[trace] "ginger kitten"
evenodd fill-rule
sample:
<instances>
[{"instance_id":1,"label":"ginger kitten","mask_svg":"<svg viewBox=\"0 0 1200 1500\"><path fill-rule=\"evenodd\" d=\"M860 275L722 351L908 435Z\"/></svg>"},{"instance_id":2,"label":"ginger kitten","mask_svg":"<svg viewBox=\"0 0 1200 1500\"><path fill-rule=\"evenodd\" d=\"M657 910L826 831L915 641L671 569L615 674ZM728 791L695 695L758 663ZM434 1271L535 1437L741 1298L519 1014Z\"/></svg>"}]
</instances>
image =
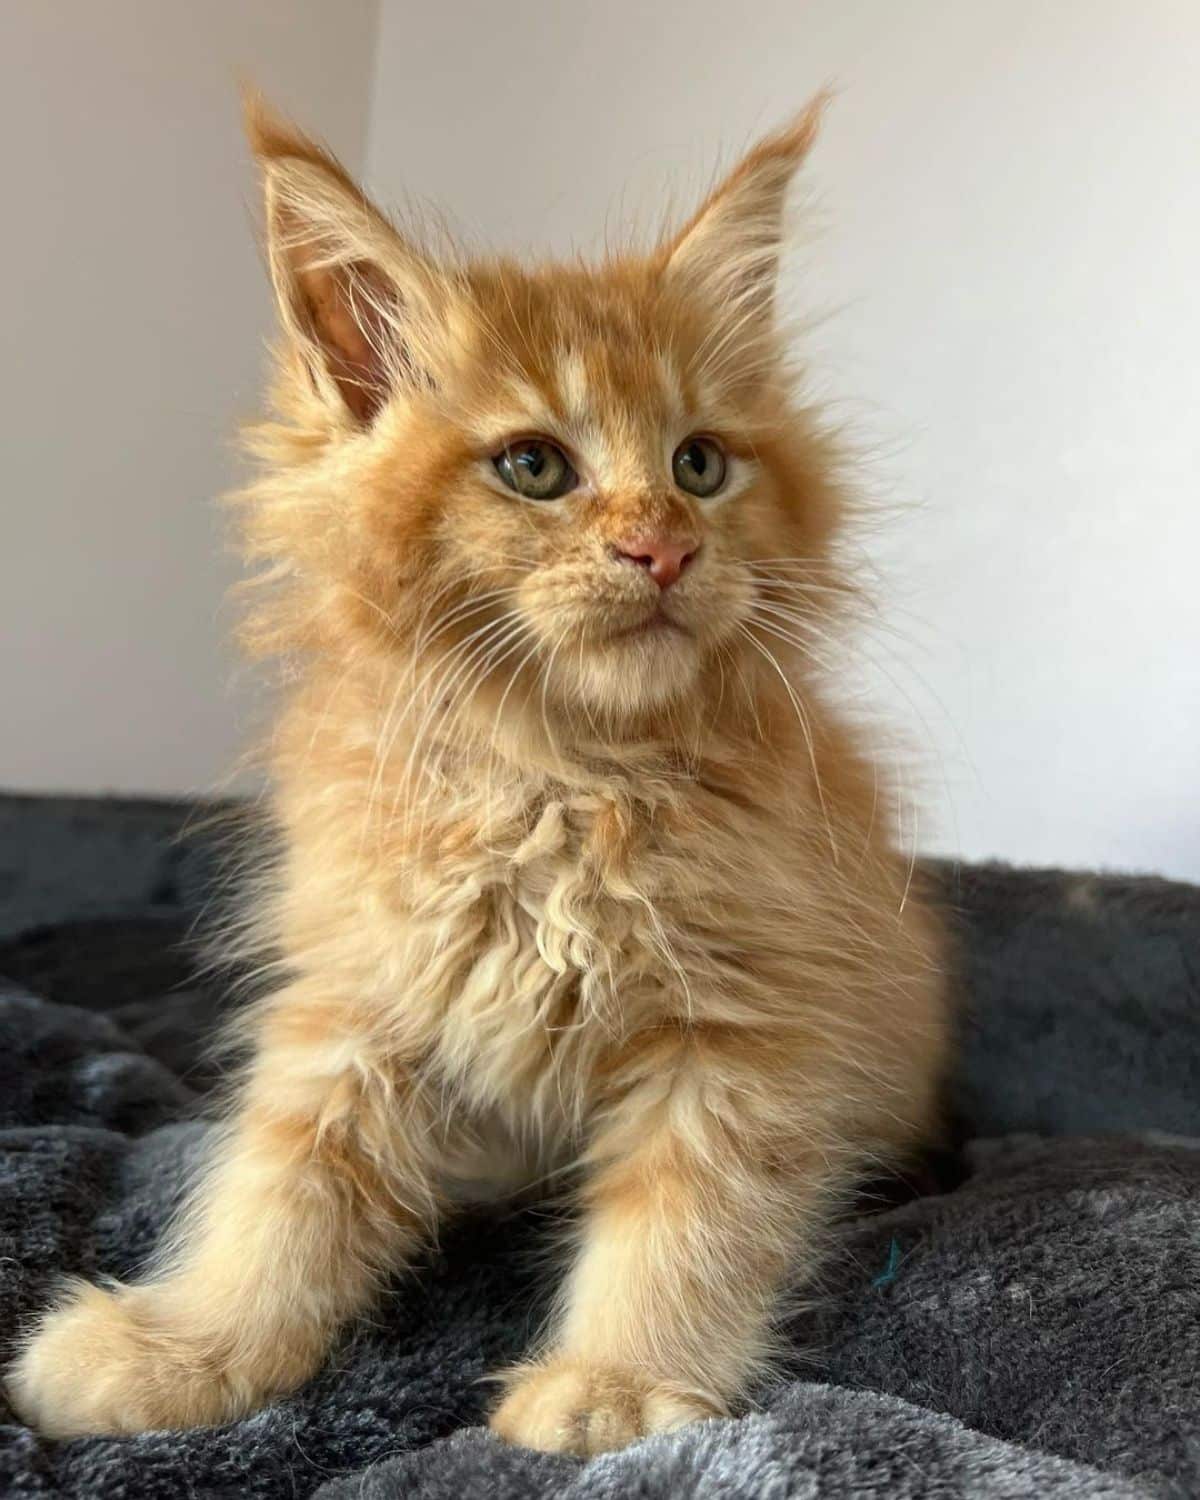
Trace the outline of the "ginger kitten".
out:
<instances>
[{"instance_id":1,"label":"ginger kitten","mask_svg":"<svg viewBox=\"0 0 1200 1500\"><path fill-rule=\"evenodd\" d=\"M491 1426L512 1442L587 1455L733 1408L772 1358L772 1315L783 1287L812 1271L837 1203L862 1167L901 1159L931 1127L947 1028L936 930L890 837L896 821L860 735L831 708L813 660L849 594L836 549L846 506L831 442L791 392L773 313L785 191L816 133L820 104L751 151L680 231L653 250L591 265L439 260L392 226L320 147L253 106L248 127L265 178L269 255L282 324L272 420L252 433L263 476L240 498L246 557L261 570L247 642L286 661L284 699L270 750L273 817L283 853L261 879L246 938L275 979L246 1022L254 1051L211 1165L149 1279L107 1290L77 1283L34 1333L10 1375L19 1410L47 1434L115 1433L224 1422L294 1388L314 1372L390 1271L413 1258L465 1185L486 1179L508 1188L570 1163L578 1171L579 1226L553 1332L506 1381Z\"/></svg>"}]
</instances>

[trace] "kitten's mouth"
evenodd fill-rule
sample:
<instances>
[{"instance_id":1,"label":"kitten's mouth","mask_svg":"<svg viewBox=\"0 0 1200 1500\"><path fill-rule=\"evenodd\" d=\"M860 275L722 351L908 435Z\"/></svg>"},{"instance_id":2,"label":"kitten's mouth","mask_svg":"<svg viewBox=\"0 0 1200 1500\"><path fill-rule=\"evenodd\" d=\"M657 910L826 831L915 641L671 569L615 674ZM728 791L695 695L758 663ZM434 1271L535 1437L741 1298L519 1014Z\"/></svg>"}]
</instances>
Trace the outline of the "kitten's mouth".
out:
<instances>
[{"instance_id":1,"label":"kitten's mouth","mask_svg":"<svg viewBox=\"0 0 1200 1500\"><path fill-rule=\"evenodd\" d=\"M684 627L666 615L660 609L636 624L617 631L608 639L613 640L625 640L660 637L676 634L685 636L691 634Z\"/></svg>"}]
</instances>

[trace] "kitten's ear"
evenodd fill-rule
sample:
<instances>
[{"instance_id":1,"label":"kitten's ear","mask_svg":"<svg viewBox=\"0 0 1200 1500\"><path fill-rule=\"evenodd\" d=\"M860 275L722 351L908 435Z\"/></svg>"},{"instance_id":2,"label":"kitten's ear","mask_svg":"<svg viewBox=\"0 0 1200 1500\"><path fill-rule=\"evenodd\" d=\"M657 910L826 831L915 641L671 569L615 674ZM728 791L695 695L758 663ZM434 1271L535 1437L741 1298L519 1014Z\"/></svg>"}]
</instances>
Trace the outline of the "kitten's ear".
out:
<instances>
[{"instance_id":1,"label":"kitten's ear","mask_svg":"<svg viewBox=\"0 0 1200 1500\"><path fill-rule=\"evenodd\" d=\"M399 384L427 379L421 350L435 321L442 279L436 267L403 239L330 153L272 113L258 96L248 93L244 100L246 134L263 173L267 246L271 273L284 329L308 370L317 394L363 425L369 423Z\"/></svg>"},{"instance_id":2,"label":"kitten's ear","mask_svg":"<svg viewBox=\"0 0 1200 1500\"><path fill-rule=\"evenodd\" d=\"M725 319L735 319L748 336L771 319L781 251L786 197L791 180L815 141L828 96L822 93L790 124L762 141L714 188L694 216L661 251L667 276L685 286Z\"/></svg>"}]
</instances>

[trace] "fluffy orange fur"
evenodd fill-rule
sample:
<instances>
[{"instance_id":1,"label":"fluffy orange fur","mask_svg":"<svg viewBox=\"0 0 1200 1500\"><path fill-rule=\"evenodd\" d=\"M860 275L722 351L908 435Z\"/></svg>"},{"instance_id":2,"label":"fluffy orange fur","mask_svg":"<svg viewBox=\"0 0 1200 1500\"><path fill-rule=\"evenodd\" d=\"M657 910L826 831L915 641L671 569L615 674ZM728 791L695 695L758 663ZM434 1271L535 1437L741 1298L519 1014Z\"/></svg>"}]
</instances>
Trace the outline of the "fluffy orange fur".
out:
<instances>
[{"instance_id":1,"label":"fluffy orange fur","mask_svg":"<svg viewBox=\"0 0 1200 1500\"><path fill-rule=\"evenodd\" d=\"M865 1165L897 1161L932 1127L946 1032L937 931L891 838L896 814L857 730L834 711L816 661L854 589L838 559L847 502L834 445L792 391L773 306L786 190L818 127L819 104L748 154L681 230L653 249L589 267L438 258L384 219L325 150L254 106L249 134L265 175L269 256L283 324L272 420L251 434L262 477L238 499L246 556L260 571L245 636L252 650L284 659L283 703L270 749L272 815L282 838L238 939L273 982L245 1022L254 1052L209 1168L148 1279L106 1290L79 1285L45 1317L10 1374L19 1411L50 1435L128 1431L224 1421L294 1387L319 1367L341 1326L367 1308L383 1275L414 1257L449 1207L485 1183L504 1192L572 1167L579 1222L554 1328L506 1382L491 1425L510 1441L586 1455L734 1407L769 1364L779 1295L813 1272L839 1199ZM577 482L557 499L531 500L510 488L496 462L534 439L568 462ZM698 435L723 459L725 483L708 499L688 491L672 461ZM663 548L689 565L661 575L649 565Z\"/></svg>"}]
</instances>

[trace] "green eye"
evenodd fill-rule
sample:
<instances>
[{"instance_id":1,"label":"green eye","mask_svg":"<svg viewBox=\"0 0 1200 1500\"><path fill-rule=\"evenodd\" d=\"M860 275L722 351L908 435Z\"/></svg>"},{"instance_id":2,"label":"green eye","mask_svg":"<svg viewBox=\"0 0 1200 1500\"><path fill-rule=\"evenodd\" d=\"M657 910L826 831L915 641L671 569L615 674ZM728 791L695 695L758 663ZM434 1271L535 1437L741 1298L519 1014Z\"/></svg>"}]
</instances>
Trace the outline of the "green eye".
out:
<instances>
[{"instance_id":1,"label":"green eye","mask_svg":"<svg viewBox=\"0 0 1200 1500\"><path fill-rule=\"evenodd\" d=\"M701 498L710 497L720 490L726 480L727 468L725 457L719 445L711 439L703 437L691 437L676 450L672 462L672 469L675 482L685 492Z\"/></svg>"},{"instance_id":2,"label":"green eye","mask_svg":"<svg viewBox=\"0 0 1200 1500\"><path fill-rule=\"evenodd\" d=\"M493 461L495 469L506 485L524 498L540 501L557 499L576 487L578 478L563 452L547 440L531 439L509 444Z\"/></svg>"}]
</instances>

